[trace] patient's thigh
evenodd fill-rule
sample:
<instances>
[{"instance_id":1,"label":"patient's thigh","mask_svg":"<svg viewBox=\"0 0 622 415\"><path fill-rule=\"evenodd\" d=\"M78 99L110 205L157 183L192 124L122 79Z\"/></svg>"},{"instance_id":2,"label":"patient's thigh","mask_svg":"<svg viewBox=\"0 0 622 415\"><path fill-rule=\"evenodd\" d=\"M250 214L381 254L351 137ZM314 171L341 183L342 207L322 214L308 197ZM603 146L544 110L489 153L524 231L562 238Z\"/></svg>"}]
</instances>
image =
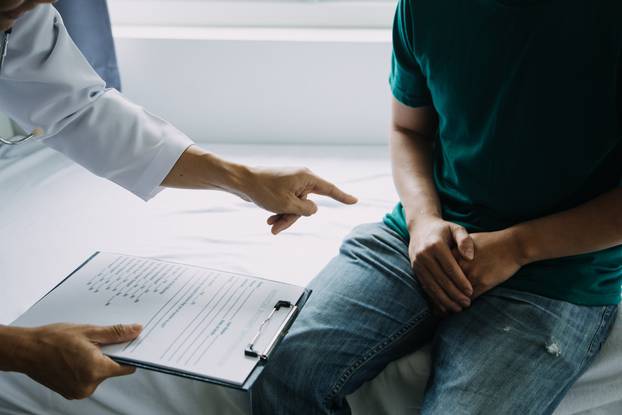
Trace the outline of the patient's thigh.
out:
<instances>
[{"instance_id":1,"label":"patient's thigh","mask_svg":"<svg viewBox=\"0 0 622 415\"><path fill-rule=\"evenodd\" d=\"M339 253L311 283L313 292L287 337L271 358L256 394L256 413L348 413L345 396L376 375L391 361L415 349L431 338L434 321L422 292L412 273L407 251L407 242L383 223L358 226L345 240Z\"/></svg>"},{"instance_id":2,"label":"patient's thigh","mask_svg":"<svg viewBox=\"0 0 622 415\"><path fill-rule=\"evenodd\" d=\"M370 347L375 347L377 353L383 346L395 350L397 355L414 351L414 341L408 336L409 330L421 323L432 319L427 300L412 270L408 252L408 243L383 223L358 226L343 242L339 253L310 284L313 294L299 325L301 330L324 338L336 348L343 347L348 354L355 352L370 352ZM398 344L397 340L404 340L404 351L394 349ZM430 329L425 335L429 341L433 333Z\"/></svg>"},{"instance_id":3,"label":"patient's thigh","mask_svg":"<svg viewBox=\"0 0 622 415\"><path fill-rule=\"evenodd\" d=\"M468 310L448 317L439 324L433 343L432 375L428 383L422 410L422 414L545 414L552 413L569 388L589 364L606 338L616 315L616 306L586 307L500 287L493 290L476 300Z\"/></svg>"}]
</instances>

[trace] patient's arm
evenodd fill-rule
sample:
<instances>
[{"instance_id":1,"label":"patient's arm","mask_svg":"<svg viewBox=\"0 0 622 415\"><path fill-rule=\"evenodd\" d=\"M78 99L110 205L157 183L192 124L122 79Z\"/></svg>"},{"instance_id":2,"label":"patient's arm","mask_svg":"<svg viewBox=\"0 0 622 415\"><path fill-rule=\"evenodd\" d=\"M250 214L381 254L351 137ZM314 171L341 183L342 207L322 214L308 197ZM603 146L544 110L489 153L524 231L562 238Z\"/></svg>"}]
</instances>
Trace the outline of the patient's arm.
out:
<instances>
[{"instance_id":1,"label":"patient's arm","mask_svg":"<svg viewBox=\"0 0 622 415\"><path fill-rule=\"evenodd\" d=\"M622 244L622 188L617 188L575 208L548 216L522 223L501 231L472 234L476 249L474 260L466 260L456 253L456 257L472 283L477 296L511 278L521 266L537 261L594 252Z\"/></svg>"},{"instance_id":2,"label":"patient's arm","mask_svg":"<svg viewBox=\"0 0 622 415\"><path fill-rule=\"evenodd\" d=\"M584 204L572 209L517 225L509 229L517 240L520 248L520 259L523 264L543 260L587 253L601 250L622 244L622 188L616 188Z\"/></svg>"},{"instance_id":3,"label":"patient's arm","mask_svg":"<svg viewBox=\"0 0 622 415\"><path fill-rule=\"evenodd\" d=\"M406 219L411 238L409 252L415 273L433 303L443 311L458 311L470 305L471 285L451 253L452 248L457 247L465 257L473 257L473 243L465 229L458 225L442 220L440 201L433 181L432 152L438 122L435 110L431 107L412 108L404 105L394 99L392 107L393 113L391 136L391 154L394 181L405 211Z\"/></svg>"},{"instance_id":4,"label":"patient's arm","mask_svg":"<svg viewBox=\"0 0 622 415\"><path fill-rule=\"evenodd\" d=\"M270 169L254 168L226 161L194 145L185 151L162 183L162 186L169 187L195 189L214 189L223 190L237 195L277 215L271 216L267 224L272 225L272 232L276 234L290 226L301 216L309 216L317 212L317 205L306 197L311 193L327 196L345 204L353 204L357 202L356 198L344 192L334 185L315 175L307 169Z\"/></svg>"}]
</instances>

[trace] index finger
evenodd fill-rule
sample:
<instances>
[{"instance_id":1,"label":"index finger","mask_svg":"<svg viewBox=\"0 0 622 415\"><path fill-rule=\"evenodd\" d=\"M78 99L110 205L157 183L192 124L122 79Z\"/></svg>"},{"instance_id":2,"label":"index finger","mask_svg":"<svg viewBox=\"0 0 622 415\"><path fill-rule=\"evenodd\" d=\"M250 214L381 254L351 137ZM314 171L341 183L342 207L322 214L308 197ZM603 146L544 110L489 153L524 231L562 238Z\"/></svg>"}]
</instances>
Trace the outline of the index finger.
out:
<instances>
[{"instance_id":1,"label":"index finger","mask_svg":"<svg viewBox=\"0 0 622 415\"><path fill-rule=\"evenodd\" d=\"M336 185L316 176L313 176L314 181L311 193L313 193L325 196L330 197L342 203L350 205L358 202L358 199L354 196L347 193L338 188Z\"/></svg>"},{"instance_id":2,"label":"index finger","mask_svg":"<svg viewBox=\"0 0 622 415\"><path fill-rule=\"evenodd\" d=\"M454 257L448 247L443 246L436 256L436 258L445 272L459 289L466 295L470 297L473 293L473 288L471 282L468 280L463 271Z\"/></svg>"}]
</instances>

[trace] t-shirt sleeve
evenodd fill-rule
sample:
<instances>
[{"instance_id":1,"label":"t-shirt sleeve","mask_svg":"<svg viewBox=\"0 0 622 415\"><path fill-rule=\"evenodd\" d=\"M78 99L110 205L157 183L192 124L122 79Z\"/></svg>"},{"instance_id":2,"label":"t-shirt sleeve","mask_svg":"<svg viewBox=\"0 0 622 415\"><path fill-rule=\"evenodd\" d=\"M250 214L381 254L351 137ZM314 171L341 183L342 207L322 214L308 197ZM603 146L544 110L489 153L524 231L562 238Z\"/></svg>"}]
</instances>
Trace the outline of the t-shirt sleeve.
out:
<instances>
[{"instance_id":1,"label":"t-shirt sleeve","mask_svg":"<svg viewBox=\"0 0 622 415\"><path fill-rule=\"evenodd\" d=\"M395 99L404 104L411 107L416 107L432 105L432 98L428 88L425 76L418 61L415 56L413 48L414 32L414 24L412 12L414 0L400 0L398 4L395 16L393 30L393 49L390 80L390 85Z\"/></svg>"}]
</instances>

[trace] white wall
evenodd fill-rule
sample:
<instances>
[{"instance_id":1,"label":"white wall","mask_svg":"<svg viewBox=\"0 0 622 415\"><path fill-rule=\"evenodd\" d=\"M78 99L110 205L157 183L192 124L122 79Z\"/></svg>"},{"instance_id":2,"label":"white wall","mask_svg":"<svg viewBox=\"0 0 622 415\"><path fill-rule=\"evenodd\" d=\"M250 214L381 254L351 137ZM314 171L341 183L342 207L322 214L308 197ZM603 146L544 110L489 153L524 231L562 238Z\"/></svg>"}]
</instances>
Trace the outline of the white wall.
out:
<instances>
[{"instance_id":1,"label":"white wall","mask_svg":"<svg viewBox=\"0 0 622 415\"><path fill-rule=\"evenodd\" d=\"M172 122L196 140L232 143L312 143L371 144L386 143L390 97L388 81L390 58L390 32L386 29L363 30L359 29L256 29L178 28L115 26L115 34L125 92L129 97Z\"/></svg>"}]
</instances>

